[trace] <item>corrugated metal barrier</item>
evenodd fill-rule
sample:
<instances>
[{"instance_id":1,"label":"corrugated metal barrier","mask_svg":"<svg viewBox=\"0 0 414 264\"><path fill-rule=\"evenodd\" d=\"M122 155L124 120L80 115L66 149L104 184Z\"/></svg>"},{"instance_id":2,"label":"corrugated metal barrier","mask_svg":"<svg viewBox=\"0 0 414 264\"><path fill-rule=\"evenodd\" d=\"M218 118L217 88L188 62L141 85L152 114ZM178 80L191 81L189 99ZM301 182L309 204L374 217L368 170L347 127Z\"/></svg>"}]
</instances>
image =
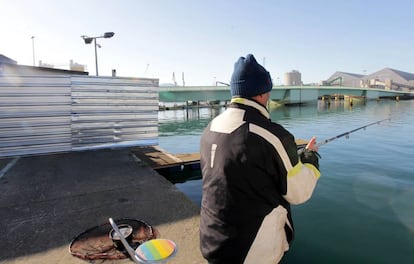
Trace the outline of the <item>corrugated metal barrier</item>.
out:
<instances>
[{"instance_id":1,"label":"corrugated metal barrier","mask_svg":"<svg viewBox=\"0 0 414 264\"><path fill-rule=\"evenodd\" d=\"M0 80L0 157L14 156L107 148L154 145L158 145L158 79L125 78L119 77L67 76L29 76L1 75Z\"/></svg>"}]
</instances>

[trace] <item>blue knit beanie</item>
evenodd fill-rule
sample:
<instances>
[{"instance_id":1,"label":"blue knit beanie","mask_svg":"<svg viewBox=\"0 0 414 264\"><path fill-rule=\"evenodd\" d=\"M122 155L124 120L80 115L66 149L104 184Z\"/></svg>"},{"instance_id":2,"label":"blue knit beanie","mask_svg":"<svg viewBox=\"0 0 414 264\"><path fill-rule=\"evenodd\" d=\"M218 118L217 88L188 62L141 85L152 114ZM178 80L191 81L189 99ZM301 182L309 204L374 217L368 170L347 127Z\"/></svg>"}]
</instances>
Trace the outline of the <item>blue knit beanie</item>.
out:
<instances>
[{"instance_id":1,"label":"blue knit beanie","mask_svg":"<svg viewBox=\"0 0 414 264\"><path fill-rule=\"evenodd\" d=\"M234 71L231 78L231 96L238 96L246 98L251 98L251 97L269 92L272 88L272 84L271 77L268 71L262 66L258 64L256 60L252 54L248 54L246 58L240 57L234 66Z\"/></svg>"}]
</instances>

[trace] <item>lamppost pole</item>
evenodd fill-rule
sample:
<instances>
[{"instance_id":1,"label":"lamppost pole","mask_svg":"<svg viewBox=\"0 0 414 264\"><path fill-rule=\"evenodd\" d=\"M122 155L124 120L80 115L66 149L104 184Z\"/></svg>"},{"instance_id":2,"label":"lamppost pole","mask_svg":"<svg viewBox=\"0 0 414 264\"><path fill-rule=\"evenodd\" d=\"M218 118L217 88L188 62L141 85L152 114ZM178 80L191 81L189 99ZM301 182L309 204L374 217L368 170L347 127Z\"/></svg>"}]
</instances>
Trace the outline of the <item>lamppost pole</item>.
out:
<instances>
[{"instance_id":1,"label":"lamppost pole","mask_svg":"<svg viewBox=\"0 0 414 264\"><path fill-rule=\"evenodd\" d=\"M110 38L114 36L114 32L106 32L101 36L93 37L89 37L85 35L82 35L81 38L83 38L86 45L87 44L91 44L93 40L94 43L95 55L96 73L96 76L98 76L98 63L97 52L97 48L98 44L96 43L96 39L99 38Z\"/></svg>"},{"instance_id":2,"label":"lamppost pole","mask_svg":"<svg viewBox=\"0 0 414 264\"><path fill-rule=\"evenodd\" d=\"M95 54L95 58L96 72L96 76L100 75L98 73L98 66L97 51L97 47L96 38L94 38Z\"/></svg>"},{"instance_id":3,"label":"lamppost pole","mask_svg":"<svg viewBox=\"0 0 414 264\"><path fill-rule=\"evenodd\" d=\"M35 66L35 55L34 40L34 36L31 37L32 41L32 46L33 60L33 66Z\"/></svg>"}]
</instances>

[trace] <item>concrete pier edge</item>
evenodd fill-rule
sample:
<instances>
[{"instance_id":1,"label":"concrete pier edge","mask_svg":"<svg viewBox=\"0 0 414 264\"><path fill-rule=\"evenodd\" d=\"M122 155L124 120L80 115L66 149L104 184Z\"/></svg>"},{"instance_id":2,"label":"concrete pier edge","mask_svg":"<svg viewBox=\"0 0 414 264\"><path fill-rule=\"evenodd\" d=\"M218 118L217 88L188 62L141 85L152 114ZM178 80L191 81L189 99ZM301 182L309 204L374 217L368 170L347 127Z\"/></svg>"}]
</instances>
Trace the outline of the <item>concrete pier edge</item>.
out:
<instances>
[{"instance_id":1,"label":"concrete pier edge","mask_svg":"<svg viewBox=\"0 0 414 264\"><path fill-rule=\"evenodd\" d=\"M22 157L15 161L4 173L0 180L0 227L4 232L4 236L0 241L0 263L14 264L27 263L65 263L74 264L87 262L71 255L69 251L69 244L77 235L90 228L107 222L109 218L129 218L142 220L155 227L159 232L161 237L173 240L178 245L178 253L167 263L206 263L202 258L199 248L199 207L192 202L170 182L135 157L129 149L107 149L101 150ZM95 263L133 263L128 259L122 260L109 260ZM0 171L5 167L15 159L0 159Z\"/></svg>"}]
</instances>

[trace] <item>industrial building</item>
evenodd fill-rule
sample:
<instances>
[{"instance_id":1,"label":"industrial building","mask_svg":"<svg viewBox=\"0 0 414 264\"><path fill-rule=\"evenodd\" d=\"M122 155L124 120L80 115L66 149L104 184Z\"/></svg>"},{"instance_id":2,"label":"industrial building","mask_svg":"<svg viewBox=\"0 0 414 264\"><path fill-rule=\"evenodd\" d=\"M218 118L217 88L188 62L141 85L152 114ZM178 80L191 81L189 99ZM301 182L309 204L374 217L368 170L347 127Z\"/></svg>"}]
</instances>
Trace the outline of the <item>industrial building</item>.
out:
<instances>
[{"instance_id":1,"label":"industrial building","mask_svg":"<svg viewBox=\"0 0 414 264\"><path fill-rule=\"evenodd\" d=\"M332 75L325 81L322 82L322 85L329 86L340 86L370 88L377 88L387 90L406 91L408 92L414 90L414 74L390 68L385 68L375 72L368 75L364 75L352 73L342 72L336 72Z\"/></svg>"},{"instance_id":2,"label":"industrial building","mask_svg":"<svg viewBox=\"0 0 414 264\"><path fill-rule=\"evenodd\" d=\"M408 91L414 90L414 74L393 69L389 68L385 68L385 69L375 72L366 76L361 79L361 83L360 87L364 87L379 88L387 90Z\"/></svg>"},{"instance_id":3,"label":"industrial building","mask_svg":"<svg viewBox=\"0 0 414 264\"><path fill-rule=\"evenodd\" d=\"M328 79L328 80L322 82L323 87L324 86L341 86L356 87L360 87L360 81L364 76L364 75L352 73L342 72L338 71L331 75Z\"/></svg>"}]
</instances>

